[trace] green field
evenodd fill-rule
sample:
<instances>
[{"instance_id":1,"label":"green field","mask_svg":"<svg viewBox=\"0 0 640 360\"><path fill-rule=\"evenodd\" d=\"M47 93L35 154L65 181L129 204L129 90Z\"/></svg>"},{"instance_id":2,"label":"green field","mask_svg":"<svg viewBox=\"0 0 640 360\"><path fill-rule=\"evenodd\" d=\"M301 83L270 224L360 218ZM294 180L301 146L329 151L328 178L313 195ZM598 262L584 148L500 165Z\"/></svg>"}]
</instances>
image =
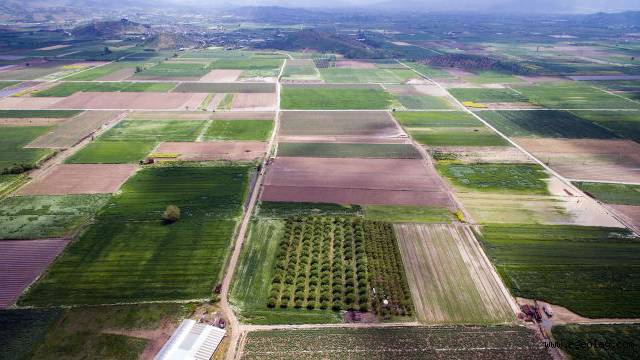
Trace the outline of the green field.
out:
<instances>
[{"instance_id":1,"label":"green field","mask_svg":"<svg viewBox=\"0 0 640 360\"><path fill-rule=\"evenodd\" d=\"M516 88L519 91L532 102L553 109L639 109L640 105L630 100L610 94L596 88L578 83L572 82L543 84L528 86L520 86Z\"/></svg>"},{"instance_id":2,"label":"green field","mask_svg":"<svg viewBox=\"0 0 640 360\"><path fill-rule=\"evenodd\" d=\"M404 108L414 110L436 110L453 109L455 106L444 97L433 96L423 95L394 95L395 99L400 102L400 103Z\"/></svg>"},{"instance_id":3,"label":"green field","mask_svg":"<svg viewBox=\"0 0 640 360\"><path fill-rule=\"evenodd\" d=\"M137 66L141 67L145 65L144 63L128 62L115 62L106 65L94 68L74 74L64 79L70 81L92 81L108 75L120 70L130 68L134 68Z\"/></svg>"},{"instance_id":4,"label":"green field","mask_svg":"<svg viewBox=\"0 0 640 360\"><path fill-rule=\"evenodd\" d=\"M552 331L554 339L560 346L563 351L570 355L572 359L591 360L606 360L635 359L640 351L640 325L636 324L618 324L616 325L573 325L553 326Z\"/></svg>"},{"instance_id":5,"label":"green field","mask_svg":"<svg viewBox=\"0 0 640 360\"><path fill-rule=\"evenodd\" d=\"M394 112L393 114L399 122L412 137L421 144L431 146L504 146L508 144L505 140L472 116L466 113L460 112Z\"/></svg>"},{"instance_id":6,"label":"green field","mask_svg":"<svg viewBox=\"0 0 640 360\"><path fill-rule=\"evenodd\" d=\"M32 93L32 96L39 97L66 97L78 92L167 92L175 87L178 83L129 82L63 82L51 88Z\"/></svg>"},{"instance_id":7,"label":"green field","mask_svg":"<svg viewBox=\"0 0 640 360\"><path fill-rule=\"evenodd\" d=\"M94 224L76 241L67 247L63 255L51 266L49 271L19 302L24 305L77 304L98 304L158 300L181 300L210 298L212 290L219 278L247 189L249 168L244 166L186 167L154 167L142 169L126 182L119 194L115 195L98 215ZM162 215L167 205L177 205L181 210L181 219L168 225L162 221Z\"/></svg>"},{"instance_id":8,"label":"green field","mask_svg":"<svg viewBox=\"0 0 640 360\"><path fill-rule=\"evenodd\" d=\"M348 205L325 203L310 203L288 202L275 202L261 201L256 212L260 217L269 218L283 218L295 216L329 216L358 216L362 215L362 208L358 205Z\"/></svg>"},{"instance_id":9,"label":"green field","mask_svg":"<svg viewBox=\"0 0 640 360\"><path fill-rule=\"evenodd\" d=\"M322 68L324 69L319 69L321 76L327 83L403 83L412 78L418 77L418 75L412 71L407 69L391 69L387 68L383 69L379 68L371 69L332 68L331 68Z\"/></svg>"},{"instance_id":10,"label":"green field","mask_svg":"<svg viewBox=\"0 0 640 360\"><path fill-rule=\"evenodd\" d=\"M501 83L499 84L510 83L520 83L524 81L512 75L493 71L483 71L471 76L465 77L464 80L473 83L482 84Z\"/></svg>"},{"instance_id":11,"label":"green field","mask_svg":"<svg viewBox=\"0 0 640 360\"><path fill-rule=\"evenodd\" d=\"M483 111L480 116L505 135L516 137L570 138L575 139L584 138L601 139L616 138L614 134L607 130L590 122L584 120L568 112L562 111L508 111Z\"/></svg>"},{"instance_id":12,"label":"green field","mask_svg":"<svg viewBox=\"0 0 640 360\"><path fill-rule=\"evenodd\" d=\"M282 142L278 144L278 155L292 157L314 157L337 158L386 158L409 159L421 159L420 153L411 144L370 144L356 143L352 144L344 143L290 143Z\"/></svg>"},{"instance_id":13,"label":"green field","mask_svg":"<svg viewBox=\"0 0 640 360\"><path fill-rule=\"evenodd\" d=\"M622 138L625 138L640 142L640 112L628 111L630 112L614 111L573 111L572 113L584 120L590 121L596 125L607 129Z\"/></svg>"},{"instance_id":14,"label":"green field","mask_svg":"<svg viewBox=\"0 0 640 360\"><path fill-rule=\"evenodd\" d=\"M273 126L273 121L263 120L214 120L203 136L203 140L244 140L267 141L271 134Z\"/></svg>"},{"instance_id":15,"label":"green field","mask_svg":"<svg viewBox=\"0 0 640 360\"><path fill-rule=\"evenodd\" d=\"M583 316L597 318L636 318L640 316L640 239L632 237L627 229L570 226L520 225L492 225L483 227L481 241L488 255L496 267L503 280L515 296L541 300L565 307Z\"/></svg>"},{"instance_id":16,"label":"green field","mask_svg":"<svg viewBox=\"0 0 640 360\"><path fill-rule=\"evenodd\" d=\"M528 98L510 88L500 89L472 88L451 88L447 90L457 99L462 102L465 101L470 101L480 103L518 102L527 102Z\"/></svg>"},{"instance_id":17,"label":"green field","mask_svg":"<svg viewBox=\"0 0 640 360\"><path fill-rule=\"evenodd\" d=\"M368 109L373 110L390 108L393 100L391 96L382 89L364 88L330 88L288 87L284 86L281 95L281 107L285 109L310 110L315 109L338 110L342 109L347 110L364 110Z\"/></svg>"},{"instance_id":18,"label":"green field","mask_svg":"<svg viewBox=\"0 0 640 360\"><path fill-rule=\"evenodd\" d=\"M55 360L60 359L138 359L150 341L142 338L117 334L110 334L109 331L119 332L136 331L152 331L161 327L163 323L176 323L185 317L189 317L193 311L194 306L190 304L142 304L138 305L126 305L101 307L83 307L64 310L57 320L49 328L42 342L35 346L33 359Z\"/></svg>"},{"instance_id":19,"label":"green field","mask_svg":"<svg viewBox=\"0 0 640 360\"><path fill-rule=\"evenodd\" d=\"M0 126L0 174L13 173L20 173L35 167L45 158L53 154L55 150L49 149L22 148L38 137L46 133L52 129L51 127L41 126Z\"/></svg>"},{"instance_id":20,"label":"green field","mask_svg":"<svg viewBox=\"0 0 640 360\"><path fill-rule=\"evenodd\" d=\"M22 184L26 182L28 179L25 174L18 174L20 175L12 174L8 174L6 175L0 175L0 199L9 194Z\"/></svg>"},{"instance_id":21,"label":"green field","mask_svg":"<svg viewBox=\"0 0 640 360\"><path fill-rule=\"evenodd\" d=\"M396 223L408 222L411 223L452 223L453 215L448 209L444 208L397 205L366 205L364 208L364 217L369 220L384 221Z\"/></svg>"},{"instance_id":22,"label":"green field","mask_svg":"<svg viewBox=\"0 0 640 360\"><path fill-rule=\"evenodd\" d=\"M73 117L83 112L79 110L0 110L0 118L68 118Z\"/></svg>"},{"instance_id":23,"label":"green field","mask_svg":"<svg viewBox=\"0 0 640 360\"><path fill-rule=\"evenodd\" d=\"M326 310L316 310L312 311L292 308L286 309L270 309L266 307L266 301L269 295L279 241L284 231L284 221L279 219L259 219L252 223L247 239L244 243L239 263L236 270L232 289L230 295L230 301L237 310L242 321L257 324L284 323L334 323L341 322L339 314Z\"/></svg>"},{"instance_id":24,"label":"green field","mask_svg":"<svg viewBox=\"0 0 640 360\"><path fill-rule=\"evenodd\" d=\"M271 70L280 68L282 64L282 60L276 59L259 59L254 58L250 59L218 59L209 65L209 69L228 69L251 70Z\"/></svg>"},{"instance_id":25,"label":"green field","mask_svg":"<svg viewBox=\"0 0 640 360\"><path fill-rule=\"evenodd\" d=\"M57 320L61 313L59 309L33 310L0 310L0 349L2 349L2 360L21 360L33 358L33 354L42 342L53 323Z\"/></svg>"},{"instance_id":26,"label":"green field","mask_svg":"<svg viewBox=\"0 0 640 360\"><path fill-rule=\"evenodd\" d=\"M1 81L0 84L0 89L3 89L11 86L16 85L20 83L19 81Z\"/></svg>"},{"instance_id":27,"label":"green field","mask_svg":"<svg viewBox=\"0 0 640 360\"><path fill-rule=\"evenodd\" d=\"M431 67L429 65L411 62L408 62L407 65L420 73L425 75L429 77L442 78L450 78L451 76L449 73L439 68Z\"/></svg>"},{"instance_id":28,"label":"green field","mask_svg":"<svg viewBox=\"0 0 640 360\"><path fill-rule=\"evenodd\" d=\"M100 140L145 141L195 141L204 126L206 125L206 121L194 120L124 120L109 130L101 136Z\"/></svg>"},{"instance_id":29,"label":"green field","mask_svg":"<svg viewBox=\"0 0 640 360\"><path fill-rule=\"evenodd\" d=\"M107 164L136 163L145 158L155 147L157 143L154 141L109 141L97 140L89 144L76 153L66 159L65 163L78 164L87 164L102 163Z\"/></svg>"},{"instance_id":30,"label":"green field","mask_svg":"<svg viewBox=\"0 0 640 360\"><path fill-rule=\"evenodd\" d=\"M0 201L0 222L2 226L0 230L0 239L32 239L62 237L68 234L80 226L88 223L99 209L107 203L111 195L98 194L96 195L73 195L51 196L13 196Z\"/></svg>"},{"instance_id":31,"label":"green field","mask_svg":"<svg viewBox=\"0 0 640 360\"><path fill-rule=\"evenodd\" d=\"M436 165L439 172L446 177L457 187L468 190L476 191L506 193L523 194L537 194L544 195L549 194L546 181L548 175L542 167L536 164L490 164L488 163L466 164L442 162Z\"/></svg>"},{"instance_id":32,"label":"green field","mask_svg":"<svg viewBox=\"0 0 640 360\"><path fill-rule=\"evenodd\" d=\"M178 63L173 62L173 63L164 62L151 67L147 68L142 71L135 74L134 77L170 78L199 78L210 72L211 68L208 64Z\"/></svg>"},{"instance_id":33,"label":"green field","mask_svg":"<svg viewBox=\"0 0 640 360\"><path fill-rule=\"evenodd\" d=\"M599 183L578 182L573 183L583 191L603 202L613 204L640 206L640 185L615 184L609 183Z\"/></svg>"},{"instance_id":34,"label":"green field","mask_svg":"<svg viewBox=\"0 0 640 360\"><path fill-rule=\"evenodd\" d=\"M317 359L330 359L334 360L353 359L361 360L368 359L401 359L406 360L450 358L454 355L456 359L503 359L514 358L514 354L526 354L526 358L532 360L552 359L534 332L522 326L499 326L489 327L467 326L448 326L446 327L398 327L353 329L345 328L278 330L249 332L243 352L243 360L266 359L290 359L293 353L298 360Z\"/></svg>"}]
</instances>

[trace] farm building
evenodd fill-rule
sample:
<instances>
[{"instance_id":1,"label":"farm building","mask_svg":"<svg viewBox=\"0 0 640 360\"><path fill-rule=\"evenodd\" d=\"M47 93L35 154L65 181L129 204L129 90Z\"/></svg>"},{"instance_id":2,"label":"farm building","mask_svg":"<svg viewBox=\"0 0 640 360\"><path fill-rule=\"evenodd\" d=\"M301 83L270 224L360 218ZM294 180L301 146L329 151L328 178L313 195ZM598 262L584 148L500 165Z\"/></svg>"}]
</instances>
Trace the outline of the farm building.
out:
<instances>
[{"instance_id":1,"label":"farm building","mask_svg":"<svg viewBox=\"0 0 640 360\"><path fill-rule=\"evenodd\" d=\"M154 360L209 360L213 354L225 335L225 330L209 325L197 323L193 320L185 319L176 330L157 355Z\"/></svg>"}]
</instances>

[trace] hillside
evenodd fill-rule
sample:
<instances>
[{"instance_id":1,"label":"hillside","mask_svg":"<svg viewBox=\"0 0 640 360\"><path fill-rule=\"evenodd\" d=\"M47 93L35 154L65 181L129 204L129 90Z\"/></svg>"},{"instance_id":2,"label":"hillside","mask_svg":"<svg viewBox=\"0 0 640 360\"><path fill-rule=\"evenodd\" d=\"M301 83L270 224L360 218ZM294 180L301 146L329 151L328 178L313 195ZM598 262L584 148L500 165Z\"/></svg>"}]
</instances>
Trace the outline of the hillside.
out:
<instances>
[{"instance_id":1,"label":"hillside","mask_svg":"<svg viewBox=\"0 0 640 360\"><path fill-rule=\"evenodd\" d=\"M108 21L97 21L76 27L72 30L72 34L76 37L83 38L111 38L118 37L129 34L148 34L152 32L149 26L130 21L126 19L120 19L122 20Z\"/></svg>"}]
</instances>

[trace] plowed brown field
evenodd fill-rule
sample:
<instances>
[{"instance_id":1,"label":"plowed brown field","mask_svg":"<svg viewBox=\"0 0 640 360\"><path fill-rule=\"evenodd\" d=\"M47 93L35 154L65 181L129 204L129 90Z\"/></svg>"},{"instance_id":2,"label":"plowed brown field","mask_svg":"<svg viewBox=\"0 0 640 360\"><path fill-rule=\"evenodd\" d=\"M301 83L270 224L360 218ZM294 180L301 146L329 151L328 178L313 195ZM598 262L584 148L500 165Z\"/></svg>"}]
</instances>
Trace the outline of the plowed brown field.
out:
<instances>
[{"instance_id":1,"label":"plowed brown field","mask_svg":"<svg viewBox=\"0 0 640 360\"><path fill-rule=\"evenodd\" d=\"M85 194L112 193L118 191L120 187L136 170L138 166L131 164L61 164L53 167L42 177L34 180L22 188L18 192L19 195L52 195Z\"/></svg>"},{"instance_id":2,"label":"plowed brown field","mask_svg":"<svg viewBox=\"0 0 640 360\"><path fill-rule=\"evenodd\" d=\"M212 142L166 142L161 144L156 150L157 153L164 153L179 154L178 160L189 161L226 160L252 160L263 156L266 150L266 143L253 141L214 141Z\"/></svg>"}]
</instances>

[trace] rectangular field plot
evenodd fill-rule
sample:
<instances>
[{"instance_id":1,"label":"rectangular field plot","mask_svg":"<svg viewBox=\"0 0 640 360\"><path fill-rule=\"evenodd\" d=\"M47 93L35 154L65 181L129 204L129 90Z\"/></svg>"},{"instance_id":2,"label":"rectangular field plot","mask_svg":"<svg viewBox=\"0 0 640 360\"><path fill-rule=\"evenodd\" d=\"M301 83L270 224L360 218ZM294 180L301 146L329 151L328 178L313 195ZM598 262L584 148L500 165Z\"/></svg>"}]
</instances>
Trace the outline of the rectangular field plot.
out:
<instances>
[{"instance_id":1,"label":"rectangular field plot","mask_svg":"<svg viewBox=\"0 0 640 360\"><path fill-rule=\"evenodd\" d=\"M389 138L397 137L401 135L402 131L394 122L389 113L385 112L362 111L354 112L341 112L337 111L323 112L287 111L281 113L281 122L279 132L280 136L325 136L338 138L353 137L366 137Z\"/></svg>"},{"instance_id":2,"label":"rectangular field plot","mask_svg":"<svg viewBox=\"0 0 640 360\"><path fill-rule=\"evenodd\" d=\"M155 151L158 155L158 160L162 160L162 156L168 156L170 160L191 161L227 160L234 161L250 161L264 156L266 149L266 143L255 141L209 141L205 142L167 142L161 143ZM151 153L150 157L157 156Z\"/></svg>"},{"instance_id":3,"label":"rectangular field plot","mask_svg":"<svg viewBox=\"0 0 640 360\"><path fill-rule=\"evenodd\" d=\"M64 80L73 81L91 81L95 80L102 81L118 81L123 80L133 75L135 71L135 67L144 65L144 63L138 62L116 62L94 68L66 77Z\"/></svg>"},{"instance_id":4,"label":"rectangular field plot","mask_svg":"<svg viewBox=\"0 0 640 360\"><path fill-rule=\"evenodd\" d=\"M521 225L485 226L482 231L482 244L506 284L515 296L541 300L565 307L582 316L596 318L637 318L640 314L639 274L640 266L640 239L633 237L627 229L567 226Z\"/></svg>"},{"instance_id":5,"label":"rectangular field plot","mask_svg":"<svg viewBox=\"0 0 640 360\"><path fill-rule=\"evenodd\" d=\"M604 127L618 136L622 138L625 138L640 142L640 112L631 111L627 112L619 111L608 111L604 112L596 111L574 111L573 114L583 119L591 122L598 126Z\"/></svg>"},{"instance_id":6,"label":"rectangular field plot","mask_svg":"<svg viewBox=\"0 0 640 360\"><path fill-rule=\"evenodd\" d=\"M547 182L548 175L542 167L536 164L472 164L442 163L437 165L437 169L445 176L456 186L464 190L489 192L531 194L545 195L549 194Z\"/></svg>"},{"instance_id":7,"label":"rectangular field plot","mask_svg":"<svg viewBox=\"0 0 640 360\"><path fill-rule=\"evenodd\" d=\"M14 309L10 310L0 311L0 347L13 356L9 359L27 359L34 353L34 348L41 344L48 332L51 326L59 317L62 311L58 309Z\"/></svg>"},{"instance_id":8,"label":"rectangular field plot","mask_svg":"<svg viewBox=\"0 0 640 360\"><path fill-rule=\"evenodd\" d=\"M551 359L551 357L533 331L521 326L500 326L498 327L393 327L361 329L333 328L298 330L275 330L250 332L242 348L243 360L262 359L290 359L292 353L301 360L310 359L386 359L390 358L412 360L431 358L435 359L448 358L455 354L456 359L516 359L519 354L525 354L528 359L534 360Z\"/></svg>"},{"instance_id":9,"label":"rectangular field plot","mask_svg":"<svg viewBox=\"0 0 640 360\"><path fill-rule=\"evenodd\" d=\"M65 121L50 132L37 138L26 146L28 148L67 148L71 147L98 130L102 127L118 119L122 113L121 112L95 111L87 111L80 115Z\"/></svg>"},{"instance_id":10,"label":"rectangular field plot","mask_svg":"<svg viewBox=\"0 0 640 360\"><path fill-rule=\"evenodd\" d=\"M5 308L13 304L24 290L28 286L39 277L48 266L62 251L70 240L64 239L46 239L40 240L0 241L0 309Z\"/></svg>"},{"instance_id":11,"label":"rectangular field plot","mask_svg":"<svg viewBox=\"0 0 640 360\"><path fill-rule=\"evenodd\" d=\"M111 195L76 195L54 196L13 196L0 201L0 222L3 226L0 230L0 239L33 239L65 237L79 227L89 222L97 211L106 203Z\"/></svg>"},{"instance_id":12,"label":"rectangular field plot","mask_svg":"<svg viewBox=\"0 0 640 360\"><path fill-rule=\"evenodd\" d=\"M513 140L565 177L576 180L617 181L637 182L640 176L640 144L627 140L572 139L538 139L517 138Z\"/></svg>"},{"instance_id":13,"label":"rectangular field plot","mask_svg":"<svg viewBox=\"0 0 640 360\"><path fill-rule=\"evenodd\" d=\"M271 134L273 126L273 121L265 120L214 120L208 128L203 137L204 140L247 140L264 141L268 140Z\"/></svg>"},{"instance_id":14,"label":"rectangular field plot","mask_svg":"<svg viewBox=\"0 0 640 360\"><path fill-rule=\"evenodd\" d=\"M637 349L640 345L640 325L636 324L595 324L593 325L569 325L553 326L552 331L554 339L559 343L562 350L571 356L572 359L583 359L587 360L624 358L625 359L632 359L637 356ZM608 344L629 344L624 346L602 347L595 349L584 344L597 344L595 343Z\"/></svg>"},{"instance_id":15,"label":"rectangular field plot","mask_svg":"<svg viewBox=\"0 0 640 360\"><path fill-rule=\"evenodd\" d=\"M51 268L48 274L37 283L22 299L23 304L43 305L50 304L96 304L160 300L180 300L209 298L213 287L220 275L245 194L248 181L248 167L233 166L229 167L172 167L143 169L124 186L122 192L113 198L97 218L95 223L79 238ZM169 203L181 208L181 219L170 224L163 223L163 213Z\"/></svg>"},{"instance_id":16,"label":"rectangular field plot","mask_svg":"<svg viewBox=\"0 0 640 360\"><path fill-rule=\"evenodd\" d=\"M278 145L278 155L288 157L309 157L332 158L385 158L408 159L418 159L422 158L419 152L410 144L388 144L326 143L280 142Z\"/></svg>"},{"instance_id":17,"label":"rectangular field plot","mask_svg":"<svg viewBox=\"0 0 640 360\"><path fill-rule=\"evenodd\" d=\"M178 84L174 83L129 82L64 82L45 90L33 92L31 96L42 97L66 97L74 94L78 92L168 92Z\"/></svg>"},{"instance_id":18,"label":"rectangular field plot","mask_svg":"<svg viewBox=\"0 0 640 360\"><path fill-rule=\"evenodd\" d=\"M279 59L268 59L252 58L250 59L217 59L210 64L208 68L215 69L230 69L253 70L268 70L277 69L281 66L283 61Z\"/></svg>"},{"instance_id":19,"label":"rectangular field plot","mask_svg":"<svg viewBox=\"0 0 640 360\"><path fill-rule=\"evenodd\" d=\"M235 93L229 105L231 109L242 111L273 111L277 105L277 95L274 93Z\"/></svg>"},{"instance_id":20,"label":"rectangular field plot","mask_svg":"<svg viewBox=\"0 0 640 360\"><path fill-rule=\"evenodd\" d=\"M111 141L116 140L139 141L195 141L201 131L206 124L206 121L194 120L129 120L127 119L119 123L101 136L100 140L107 140Z\"/></svg>"},{"instance_id":21,"label":"rectangular field plot","mask_svg":"<svg viewBox=\"0 0 640 360\"><path fill-rule=\"evenodd\" d=\"M52 129L51 127L39 126L0 126L0 173L10 172L9 171L18 173L35 167L45 158L54 153L49 149L28 149L23 147L38 137L46 133Z\"/></svg>"},{"instance_id":22,"label":"rectangular field plot","mask_svg":"<svg viewBox=\"0 0 640 360\"><path fill-rule=\"evenodd\" d=\"M166 62L155 65L135 74L134 78L138 79L157 80L167 79L186 80L196 80L207 74L212 69L206 64L199 64L189 63L185 64L179 63L172 63Z\"/></svg>"},{"instance_id":23,"label":"rectangular field plot","mask_svg":"<svg viewBox=\"0 0 640 360\"><path fill-rule=\"evenodd\" d=\"M313 60L307 59L301 59L297 60L287 60L283 74L283 79L294 80L319 80L319 72L314 63Z\"/></svg>"},{"instance_id":24,"label":"rectangular field plot","mask_svg":"<svg viewBox=\"0 0 640 360\"><path fill-rule=\"evenodd\" d=\"M279 157L268 168L261 200L270 201L297 202L316 202L345 204L392 205L419 205L452 208L451 201L442 181L432 167L428 169L422 160L400 159L305 158Z\"/></svg>"},{"instance_id":25,"label":"rectangular field plot","mask_svg":"<svg viewBox=\"0 0 640 360\"><path fill-rule=\"evenodd\" d=\"M532 137L555 138L581 138L604 139L617 137L613 133L601 127L580 118L568 112L560 111L537 111L533 110L529 111L483 111L479 115L497 129L504 134L511 137Z\"/></svg>"},{"instance_id":26,"label":"rectangular field plot","mask_svg":"<svg viewBox=\"0 0 640 360\"><path fill-rule=\"evenodd\" d=\"M419 77L417 74L410 70L406 69L387 69L375 68L370 69L342 68L338 67L332 68L327 68L319 69L322 79L329 83L404 83L410 79Z\"/></svg>"},{"instance_id":27,"label":"rectangular field plot","mask_svg":"<svg viewBox=\"0 0 640 360\"><path fill-rule=\"evenodd\" d=\"M528 98L520 93L510 88L498 89L476 88L451 88L447 90L457 99L462 102L466 101L470 101L478 103L501 103L528 102Z\"/></svg>"},{"instance_id":28,"label":"rectangular field plot","mask_svg":"<svg viewBox=\"0 0 640 360\"><path fill-rule=\"evenodd\" d=\"M392 96L378 86L354 87L356 86L345 87L321 86L294 86L291 85L283 87L281 95L281 105L283 109L302 110L370 110L387 109L391 107L393 100Z\"/></svg>"},{"instance_id":29,"label":"rectangular field plot","mask_svg":"<svg viewBox=\"0 0 640 360\"><path fill-rule=\"evenodd\" d=\"M508 145L506 141L490 129L485 126L479 121L466 113L460 112L394 112L393 114L399 122L412 137L421 144L429 146L501 146Z\"/></svg>"},{"instance_id":30,"label":"rectangular field plot","mask_svg":"<svg viewBox=\"0 0 640 360\"><path fill-rule=\"evenodd\" d=\"M193 82L182 82L171 92L194 93L275 93L276 87L274 83L225 83L221 82L217 83L207 83L203 82L199 83Z\"/></svg>"},{"instance_id":31,"label":"rectangular field plot","mask_svg":"<svg viewBox=\"0 0 640 360\"><path fill-rule=\"evenodd\" d=\"M130 164L115 164L111 165L103 164L64 164L57 165L49 170L43 176L32 181L18 191L19 195L55 195L88 194L113 193L119 190L120 186L137 170L137 166Z\"/></svg>"},{"instance_id":32,"label":"rectangular field plot","mask_svg":"<svg viewBox=\"0 0 640 360\"><path fill-rule=\"evenodd\" d=\"M128 92L78 92L49 106L50 109L74 109L117 110L182 110L187 108L194 109L204 100L207 94L200 94L180 93L176 92L168 93ZM35 98L26 98L32 100Z\"/></svg>"},{"instance_id":33,"label":"rectangular field plot","mask_svg":"<svg viewBox=\"0 0 640 360\"><path fill-rule=\"evenodd\" d=\"M398 237L401 252L419 321L432 324L491 324L512 322L515 318L515 303L494 272L491 265L485 257L471 230L465 226L447 225L396 224L394 228Z\"/></svg>"},{"instance_id":34,"label":"rectangular field plot","mask_svg":"<svg viewBox=\"0 0 640 360\"><path fill-rule=\"evenodd\" d=\"M575 185L577 186L583 191L603 202L611 204L628 205L635 205L640 206L640 185L615 184L609 183L600 183L576 182Z\"/></svg>"},{"instance_id":35,"label":"rectangular field plot","mask_svg":"<svg viewBox=\"0 0 640 360\"><path fill-rule=\"evenodd\" d=\"M634 102L628 99L607 93L597 88L577 83L567 82L563 83L543 84L529 86L520 86L516 88L533 103L541 105L551 109L636 109L640 108L640 104Z\"/></svg>"},{"instance_id":36,"label":"rectangular field plot","mask_svg":"<svg viewBox=\"0 0 640 360\"><path fill-rule=\"evenodd\" d=\"M79 151L66 159L65 163L70 164L114 164L137 163L153 150L157 143L153 140L141 141L118 141L98 140L90 143Z\"/></svg>"}]
</instances>

